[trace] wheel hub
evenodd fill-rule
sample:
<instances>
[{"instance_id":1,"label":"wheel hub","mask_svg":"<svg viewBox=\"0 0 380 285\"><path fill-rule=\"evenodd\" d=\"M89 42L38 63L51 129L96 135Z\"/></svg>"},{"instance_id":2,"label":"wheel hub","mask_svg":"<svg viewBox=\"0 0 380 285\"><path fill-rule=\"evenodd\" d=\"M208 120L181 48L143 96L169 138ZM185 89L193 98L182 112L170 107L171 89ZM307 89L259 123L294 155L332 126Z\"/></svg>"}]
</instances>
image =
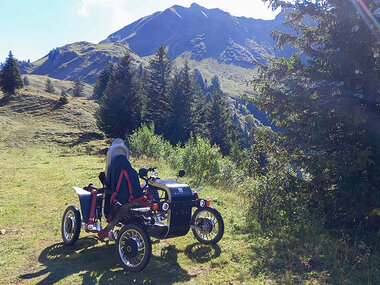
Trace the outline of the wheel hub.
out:
<instances>
[{"instance_id":1,"label":"wheel hub","mask_svg":"<svg viewBox=\"0 0 380 285\"><path fill-rule=\"evenodd\" d=\"M203 218L198 224L198 225L204 233L208 233L207 234L212 232L214 226L211 220L206 218Z\"/></svg>"},{"instance_id":2,"label":"wheel hub","mask_svg":"<svg viewBox=\"0 0 380 285\"><path fill-rule=\"evenodd\" d=\"M133 238L129 238L125 243L124 248L124 252L127 258L132 258L136 257L136 256L138 252L138 245L137 241Z\"/></svg>"},{"instance_id":3,"label":"wheel hub","mask_svg":"<svg viewBox=\"0 0 380 285\"><path fill-rule=\"evenodd\" d=\"M73 219L70 217L69 217L66 222L66 232L70 233L71 231L72 233L73 223Z\"/></svg>"}]
</instances>

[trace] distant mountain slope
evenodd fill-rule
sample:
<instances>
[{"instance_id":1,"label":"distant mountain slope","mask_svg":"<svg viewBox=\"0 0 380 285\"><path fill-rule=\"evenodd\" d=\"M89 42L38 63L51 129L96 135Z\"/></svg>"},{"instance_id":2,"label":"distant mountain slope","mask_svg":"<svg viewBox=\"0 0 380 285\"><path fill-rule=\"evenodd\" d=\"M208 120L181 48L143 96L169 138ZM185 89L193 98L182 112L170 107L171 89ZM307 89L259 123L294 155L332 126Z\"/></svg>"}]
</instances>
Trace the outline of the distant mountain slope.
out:
<instances>
[{"instance_id":1,"label":"distant mountain slope","mask_svg":"<svg viewBox=\"0 0 380 285\"><path fill-rule=\"evenodd\" d=\"M245 67L250 67L253 60L264 61L264 57L290 53L288 49L280 52L274 50L274 43L270 35L270 30L286 30L283 25L284 17L280 14L273 20L259 20L242 17L235 17L219 9L208 9L193 3L189 8L182 7L176 5L165 10L140 19L133 23L112 34L100 43L121 43L128 44L131 50L141 57L153 54L161 43L169 47L170 57L175 58L184 52L191 52L191 58L198 60L206 58L213 58L226 63L231 63Z\"/></svg>"},{"instance_id":2,"label":"distant mountain slope","mask_svg":"<svg viewBox=\"0 0 380 285\"><path fill-rule=\"evenodd\" d=\"M31 64L25 63L21 64L21 72L26 73L40 75L45 75L63 80L75 80L76 78L80 78L88 83L95 83L99 72L103 70L111 61L118 62L120 57L122 57L127 51L130 52L128 45L120 43L112 43L94 44L87 42L76 42L78 43L69 44L52 50L49 54L37 61ZM134 64L137 65L145 61L135 54L131 53L134 59Z\"/></svg>"}]
</instances>

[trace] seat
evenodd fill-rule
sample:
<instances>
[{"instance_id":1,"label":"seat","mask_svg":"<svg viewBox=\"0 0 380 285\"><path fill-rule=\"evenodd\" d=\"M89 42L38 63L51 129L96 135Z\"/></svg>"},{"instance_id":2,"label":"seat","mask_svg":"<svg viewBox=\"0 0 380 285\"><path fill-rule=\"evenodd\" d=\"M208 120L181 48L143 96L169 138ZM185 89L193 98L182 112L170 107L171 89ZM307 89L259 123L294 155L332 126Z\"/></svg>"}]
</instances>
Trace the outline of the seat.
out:
<instances>
[{"instance_id":1,"label":"seat","mask_svg":"<svg viewBox=\"0 0 380 285\"><path fill-rule=\"evenodd\" d=\"M125 156L127 160L129 160L130 154L129 150L122 139L118 138L112 142L112 143L107 153L106 166L105 171L106 181L106 185L110 186L110 171L111 163L113 158L120 155L124 155Z\"/></svg>"},{"instance_id":2,"label":"seat","mask_svg":"<svg viewBox=\"0 0 380 285\"><path fill-rule=\"evenodd\" d=\"M118 155L112 159L110 167L110 183L111 193L110 203L113 204L117 202L122 204L126 203L131 202L135 199L140 198L143 194L140 184L137 171L132 167L126 156L122 155Z\"/></svg>"},{"instance_id":3,"label":"seat","mask_svg":"<svg viewBox=\"0 0 380 285\"><path fill-rule=\"evenodd\" d=\"M130 202L135 199L140 198L143 194L137 172L131 165L129 161L129 151L122 139L118 138L113 141L112 144L107 153L105 176L105 184L108 189L106 193L104 208L104 213L106 217L110 217L111 212L111 206L117 202L124 204Z\"/></svg>"}]
</instances>

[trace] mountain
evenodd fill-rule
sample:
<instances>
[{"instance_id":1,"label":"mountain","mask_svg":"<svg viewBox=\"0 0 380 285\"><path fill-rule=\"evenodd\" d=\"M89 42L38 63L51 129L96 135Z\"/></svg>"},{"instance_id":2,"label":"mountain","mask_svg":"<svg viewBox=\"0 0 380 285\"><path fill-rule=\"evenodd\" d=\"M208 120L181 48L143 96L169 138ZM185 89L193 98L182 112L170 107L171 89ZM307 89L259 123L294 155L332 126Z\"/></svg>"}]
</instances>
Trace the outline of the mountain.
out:
<instances>
[{"instance_id":1,"label":"mountain","mask_svg":"<svg viewBox=\"0 0 380 285\"><path fill-rule=\"evenodd\" d=\"M253 69L252 61L257 60L261 62L265 61L264 57L269 56L289 55L290 50L276 51L274 47L274 42L270 35L270 30L286 30L283 25L284 17L280 14L273 20L260 20L242 17L236 17L219 9L208 9L193 3L188 9L177 5L171 7L161 12L157 12L149 16L144 17L112 34L98 44L86 42L78 42L54 49L44 57L32 63L24 62L20 66L22 73L44 75L63 80L73 80L78 77L90 84L95 83L98 73L104 69L108 63L112 61L116 62L127 50L132 54L135 64L145 66L148 61L147 57L155 53L161 43L168 47L169 53L172 59L185 56L196 62L201 62L206 59L213 59L222 64L231 64L249 69ZM226 74L219 74L217 69L215 73L223 80ZM246 82L237 82L244 85ZM251 75L251 70L246 72Z\"/></svg>"},{"instance_id":2,"label":"mountain","mask_svg":"<svg viewBox=\"0 0 380 285\"><path fill-rule=\"evenodd\" d=\"M86 82L91 84L95 83L99 72L100 72L111 62L118 62L119 60L127 51L130 52L134 60L133 62L137 67L140 63L145 64L145 60L136 55L128 49L128 45L120 43L111 43L93 44L85 41L69 44L52 50L44 57L32 63L22 62L20 65L21 72L25 74L45 75L62 80L73 80L79 78Z\"/></svg>"},{"instance_id":3,"label":"mountain","mask_svg":"<svg viewBox=\"0 0 380 285\"><path fill-rule=\"evenodd\" d=\"M286 30L283 25L284 17L281 13L273 20L260 20L242 17L236 17L219 9L207 9L195 3L188 8L176 5L165 10L140 19L107 37L102 43L120 43L127 44L132 51L141 57L148 56L156 52L157 48L161 43L169 47L169 54L173 59L185 52L191 52L191 59L200 60L206 58L214 58L220 62L229 63L245 67L252 67L252 60L264 61L264 57L287 54L289 50L279 52L274 50L274 42L270 35L270 30Z\"/></svg>"}]
</instances>

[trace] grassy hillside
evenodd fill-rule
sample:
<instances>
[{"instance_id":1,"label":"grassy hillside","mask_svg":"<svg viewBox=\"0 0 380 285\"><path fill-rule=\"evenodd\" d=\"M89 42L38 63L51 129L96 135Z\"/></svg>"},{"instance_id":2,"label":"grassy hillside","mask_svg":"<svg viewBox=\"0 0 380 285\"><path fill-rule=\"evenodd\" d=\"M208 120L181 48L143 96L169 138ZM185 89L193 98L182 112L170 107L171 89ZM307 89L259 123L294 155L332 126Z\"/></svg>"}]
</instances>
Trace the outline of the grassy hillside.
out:
<instances>
[{"instance_id":1,"label":"grassy hillside","mask_svg":"<svg viewBox=\"0 0 380 285\"><path fill-rule=\"evenodd\" d=\"M57 79L42 75L36 75L28 74L30 75L23 75L23 77L27 76L29 80L31 89L32 88L37 89L41 91L45 91L46 82L48 78L51 80L55 88L55 94L60 95L63 90L67 95L72 95L74 83L74 81L62 80ZM85 83L83 83L83 92L84 97L90 98L93 94L93 86L89 84Z\"/></svg>"},{"instance_id":2,"label":"grassy hillside","mask_svg":"<svg viewBox=\"0 0 380 285\"><path fill-rule=\"evenodd\" d=\"M232 64L220 63L215 59L209 58L198 61L189 59L190 55L189 53L185 53L175 59L175 64L177 68L182 68L185 60L189 60L189 65L191 69L198 69L202 75L203 79L204 77L210 85L212 76L217 75L220 80L222 90L227 93L233 98L238 97L245 94L253 95L252 87L247 84L253 77L257 70L253 69L240 67Z\"/></svg>"},{"instance_id":3,"label":"grassy hillside","mask_svg":"<svg viewBox=\"0 0 380 285\"><path fill-rule=\"evenodd\" d=\"M4 143L6 147L43 147L68 146L72 149L79 148L86 148L96 151L96 145L104 137L98 130L93 115L97 108L97 104L93 101L85 98L77 98L69 97L68 104L63 105L58 101L60 96L47 93L31 87L25 87L17 95L10 98L11 99L0 98L0 140Z\"/></svg>"}]
</instances>

